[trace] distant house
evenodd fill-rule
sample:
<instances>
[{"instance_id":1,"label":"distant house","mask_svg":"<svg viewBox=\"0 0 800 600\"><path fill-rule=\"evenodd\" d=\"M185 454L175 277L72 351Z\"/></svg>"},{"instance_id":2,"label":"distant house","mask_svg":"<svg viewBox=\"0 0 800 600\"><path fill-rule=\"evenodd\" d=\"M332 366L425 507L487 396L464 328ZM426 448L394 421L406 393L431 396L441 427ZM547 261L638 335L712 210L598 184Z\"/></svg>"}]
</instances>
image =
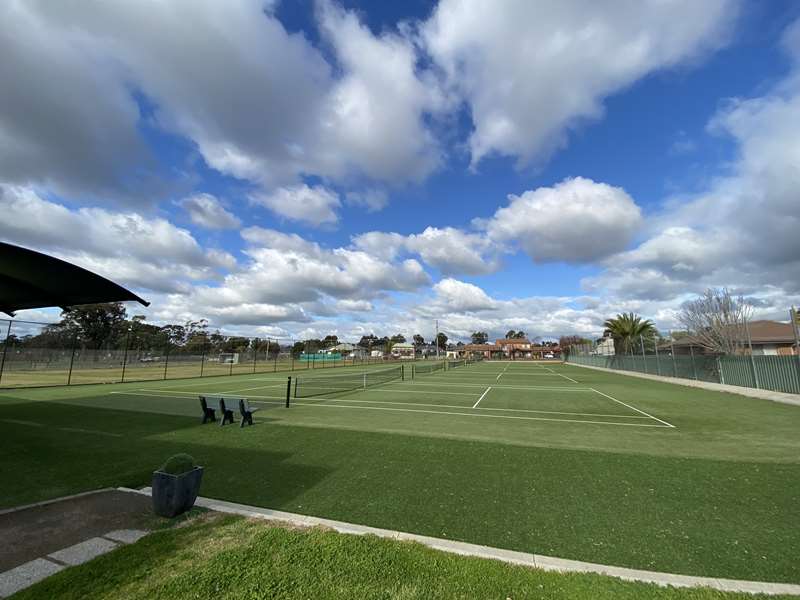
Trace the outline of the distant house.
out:
<instances>
[{"instance_id":1,"label":"distant house","mask_svg":"<svg viewBox=\"0 0 800 600\"><path fill-rule=\"evenodd\" d=\"M614 340L612 336L607 336L602 338L597 342L597 346L595 348L592 352L592 354L604 356L611 356L615 355L615 349Z\"/></svg>"},{"instance_id":2,"label":"distant house","mask_svg":"<svg viewBox=\"0 0 800 600\"><path fill-rule=\"evenodd\" d=\"M415 352L418 357L426 358L435 357L437 353L436 344L422 344L415 347ZM445 354L442 351L441 354Z\"/></svg>"},{"instance_id":3,"label":"distant house","mask_svg":"<svg viewBox=\"0 0 800 600\"><path fill-rule=\"evenodd\" d=\"M415 348L414 344L410 343L395 343L391 349L391 355L396 358L405 359L415 359Z\"/></svg>"},{"instance_id":4,"label":"distant house","mask_svg":"<svg viewBox=\"0 0 800 600\"><path fill-rule=\"evenodd\" d=\"M751 341L754 355L791 355L799 353L795 343L795 337L792 324L767 320L756 320L748 323ZM675 354L706 353L706 349L699 344L696 338L692 336L687 336L671 343L661 345L660 347L667 350L674 348ZM742 345L747 349L748 343L746 338L741 340Z\"/></svg>"},{"instance_id":5,"label":"distant house","mask_svg":"<svg viewBox=\"0 0 800 600\"><path fill-rule=\"evenodd\" d=\"M367 352L365 349L353 344L345 343L341 343L328 349L327 352L332 353L338 353L347 358L362 358L366 356Z\"/></svg>"},{"instance_id":6,"label":"distant house","mask_svg":"<svg viewBox=\"0 0 800 600\"><path fill-rule=\"evenodd\" d=\"M469 358L477 358L479 355L486 359L499 358L502 356L502 349L494 344L468 344L458 349L460 352L460 357Z\"/></svg>"},{"instance_id":7,"label":"distant house","mask_svg":"<svg viewBox=\"0 0 800 600\"><path fill-rule=\"evenodd\" d=\"M495 341L495 346L499 347L504 357L512 359L528 359L532 358L532 345L530 341L524 338L511 338L507 339L499 339Z\"/></svg>"}]
</instances>

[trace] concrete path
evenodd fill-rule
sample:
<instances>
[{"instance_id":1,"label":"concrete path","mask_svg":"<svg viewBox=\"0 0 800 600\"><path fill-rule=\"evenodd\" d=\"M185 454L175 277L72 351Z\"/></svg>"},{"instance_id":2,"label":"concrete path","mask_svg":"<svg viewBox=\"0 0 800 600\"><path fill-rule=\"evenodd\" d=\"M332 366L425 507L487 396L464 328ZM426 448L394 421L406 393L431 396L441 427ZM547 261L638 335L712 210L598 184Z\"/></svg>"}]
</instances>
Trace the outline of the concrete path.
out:
<instances>
[{"instance_id":1,"label":"concrete path","mask_svg":"<svg viewBox=\"0 0 800 600\"><path fill-rule=\"evenodd\" d=\"M625 580L677 587L705 587L722 591L766 594L773 595L800 595L800 584L774 583L681 575L595 564L497 548L383 529L246 505L208 498L198 497L195 505L216 511L262 519L286 522L303 527L323 526L341 533L360 535L371 534L379 537L400 540L414 541L438 550L463 555L497 560L551 571L591 573L621 578ZM151 489L132 490L125 488L117 488L122 491L151 495Z\"/></svg>"},{"instance_id":2,"label":"concrete path","mask_svg":"<svg viewBox=\"0 0 800 600\"><path fill-rule=\"evenodd\" d=\"M631 371L620 370L568 362L567 365L588 369L646 379L690 387L736 394L754 398L763 399L785 404L800 406L800 395L746 387L723 384L691 379L670 377Z\"/></svg>"},{"instance_id":3,"label":"concrete path","mask_svg":"<svg viewBox=\"0 0 800 600\"><path fill-rule=\"evenodd\" d=\"M5 598L42 580L62 570L67 567L81 564L108 552L116 548L120 545L134 543L146 535L145 531L128 529L111 531L99 537L93 537L81 542L51 553L44 557L37 558L0 574L0 598Z\"/></svg>"}]
</instances>

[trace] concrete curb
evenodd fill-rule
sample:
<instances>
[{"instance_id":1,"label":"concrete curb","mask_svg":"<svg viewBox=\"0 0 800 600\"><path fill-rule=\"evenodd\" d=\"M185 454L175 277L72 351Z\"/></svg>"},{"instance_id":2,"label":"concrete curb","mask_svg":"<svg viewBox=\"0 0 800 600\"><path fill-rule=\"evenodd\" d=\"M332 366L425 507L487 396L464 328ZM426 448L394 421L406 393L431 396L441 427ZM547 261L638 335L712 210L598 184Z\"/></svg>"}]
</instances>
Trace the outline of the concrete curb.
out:
<instances>
[{"instance_id":1,"label":"concrete curb","mask_svg":"<svg viewBox=\"0 0 800 600\"><path fill-rule=\"evenodd\" d=\"M287 522L302 527L326 527L345 534L364 535L370 534L383 538L417 542L434 549L456 554L496 560L551 571L589 573L610 576L630 581L655 584L664 587L706 587L721 591L767 594L772 595L800 595L800 584L795 584L747 581L673 574L618 567L564 559L473 544L360 525L246 505L220 500L198 497L195 504L214 511L273 521ZM117 487L119 491L150 495L150 488L135 490Z\"/></svg>"},{"instance_id":2,"label":"concrete curb","mask_svg":"<svg viewBox=\"0 0 800 600\"><path fill-rule=\"evenodd\" d=\"M669 377L622 370L618 370L569 362L563 364L571 366L634 377L667 383L716 391L731 393L748 397L768 400L780 403L800 406L800 395L753 388L701 381L690 379Z\"/></svg>"},{"instance_id":3,"label":"concrete curb","mask_svg":"<svg viewBox=\"0 0 800 600\"><path fill-rule=\"evenodd\" d=\"M0 510L0 515L8 514L56 503L68 500L115 490L117 488L110 487L99 489L56 498L25 505Z\"/></svg>"}]
</instances>

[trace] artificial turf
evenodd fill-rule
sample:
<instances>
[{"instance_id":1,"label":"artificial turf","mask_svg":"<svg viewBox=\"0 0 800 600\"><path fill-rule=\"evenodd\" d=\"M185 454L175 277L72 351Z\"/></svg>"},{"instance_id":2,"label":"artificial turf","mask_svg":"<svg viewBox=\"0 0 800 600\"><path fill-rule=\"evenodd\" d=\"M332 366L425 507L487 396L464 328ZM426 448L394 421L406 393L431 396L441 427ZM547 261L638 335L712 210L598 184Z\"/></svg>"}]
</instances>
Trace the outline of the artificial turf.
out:
<instances>
[{"instance_id":1,"label":"artificial turf","mask_svg":"<svg viewBox=\"0 0 800 600\"><path fill-rule=\"evenodd\" d=\"M9 506L108 485L147 486L151 471L173 452L189 452L207 467L202 492L206 496L358 523L567 558L653 570L742 579L799 582L800 530L795 526L800 516L800 408L570 367L559 372L669 421L677 427L652 429L572 423L472 418L450 414L360 410L355 402L346 411L317 406L269 409L257 414L257 427L242 429L198 425L196 399L108 394L142 389L141 385L18 390L0 397L0 427L6 460L0 463L0 505ZM486 372L493 381L492 364L399 384L395 387L425 396L426 382L461 383ZM377 405L390 391L367 391L358 396L368 406ZM509 389L525 379L525 373L505 372ZM277 385L276 381L241 380L238 386ZM235 377L219 383L216 391L230 390ZM207 380L193 389L214 391ZM406 393L404 398L413 403L416 394ZM449 405L460 399L445 396Z\"/></svg>"},{"instance_id":2,"label":"artificial turf","mask_svg":"<svg viewBox=\"0 0 800 600\"><path fill-rule=\"evenodd\" d=\"M401 542L369 536L345 535L319 529L301 529L278 527L236 517L209 516L184 527L156 532L136 543L116 550L83 565L67 569L16 595L15 600L38 598L84 599L125 598L171 599L186 598L246 599L277 598L496 598L500 599L529 598L560 600L753 600L759 596L718 592L708 589L665 588L590 574L559 574L482 559L447 554L410 542Z\"/></svg>"}]
</instances>

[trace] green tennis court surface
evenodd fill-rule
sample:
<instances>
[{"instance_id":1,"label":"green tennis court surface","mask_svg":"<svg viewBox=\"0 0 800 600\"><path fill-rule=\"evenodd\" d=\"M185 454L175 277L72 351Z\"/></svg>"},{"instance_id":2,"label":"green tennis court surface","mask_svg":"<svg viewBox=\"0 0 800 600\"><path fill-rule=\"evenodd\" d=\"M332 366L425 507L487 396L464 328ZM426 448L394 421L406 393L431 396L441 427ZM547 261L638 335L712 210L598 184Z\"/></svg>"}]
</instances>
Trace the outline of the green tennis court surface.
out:
<instances>
[{"instance_id":1,"label":"green tennis court surface","mask_svg":"<svg viewBox=\"0 0 800 600\"><path fill-rule=\"evenodd\" d=\"M800 407L649 381L553 363L485 362L436 370L431 363L406 364L401 375L380 366L87 386L8 390L0 394L0 435L4 441L0 505L10 506L109 485L148 486L151 470L174 452L190 452L206 467L202 495L353 522L592 562L708 576L800 582L796 558L800 551L800 476ZM258 408L255 427L201 425L198 395L243 396ZM290 391L291 407L285 408L288 375L299 378Z\"/></svg>"}]
</instances>

